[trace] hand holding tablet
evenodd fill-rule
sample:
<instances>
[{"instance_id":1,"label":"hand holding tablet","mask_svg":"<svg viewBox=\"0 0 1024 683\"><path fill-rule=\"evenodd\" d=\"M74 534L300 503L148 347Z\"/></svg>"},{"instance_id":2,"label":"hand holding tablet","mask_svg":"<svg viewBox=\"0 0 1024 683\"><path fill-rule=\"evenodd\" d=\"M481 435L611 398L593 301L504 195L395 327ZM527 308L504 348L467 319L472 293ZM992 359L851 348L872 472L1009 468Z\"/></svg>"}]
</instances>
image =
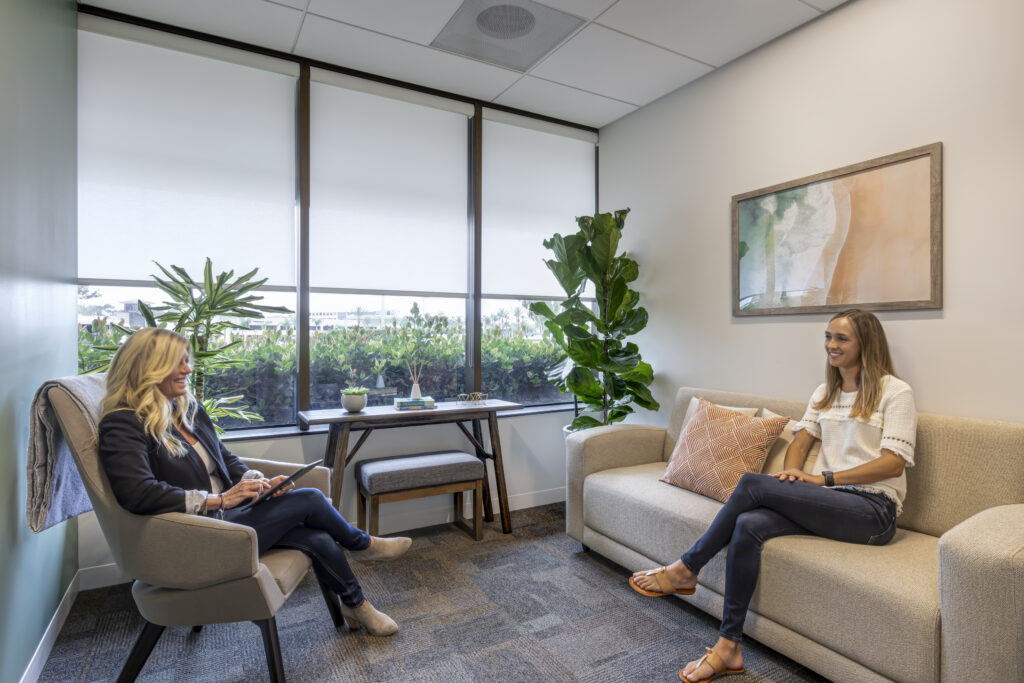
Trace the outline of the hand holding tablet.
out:
<instances>
[{"instance_id":1,"label":"hand holding tablet","mask_svg":"<svg viewBox=\"0 0 1024 683\"><path fill-rule=\"evenodd\" d=\"M275 493L303 476L317 466L321 464L324 460L320 459L300 468L287 477L283 479L263 493L259 497L238 508L241 512L247 510L260 503L273 497Z\"/></svg>"}]
</instances>

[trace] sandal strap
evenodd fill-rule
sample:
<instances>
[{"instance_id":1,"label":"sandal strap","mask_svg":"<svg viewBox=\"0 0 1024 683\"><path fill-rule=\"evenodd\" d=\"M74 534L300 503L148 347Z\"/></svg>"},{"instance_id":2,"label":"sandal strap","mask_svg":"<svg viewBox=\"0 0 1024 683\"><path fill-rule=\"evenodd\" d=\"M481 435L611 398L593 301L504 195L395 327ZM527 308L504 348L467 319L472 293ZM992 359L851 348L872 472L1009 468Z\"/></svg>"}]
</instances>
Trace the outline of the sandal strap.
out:
<instances>
[{"instance_id":1,"label":"sandal strap","mask_svg":"<svg viewBox=\"0 0 1024 683\"><path fill-rule=\"evenodd\" d=\"M676 592L670 581L667 575L667 567L662 567L653 572L653 573L659 585L660 590L662 593L671 594Z\"/></svg>"},{"instance_id":2,"label":"sandal strap","mask_svg":"<svg viewBox=\"0 0 1024 683\"><path fill-rule=\"evenodd\" d=\"M706 653L702 659L706 661L711 667L714 675L717 675L723 672L727 668L719 655L710 648L706 648Z\"/></svg>"}]
</instances>

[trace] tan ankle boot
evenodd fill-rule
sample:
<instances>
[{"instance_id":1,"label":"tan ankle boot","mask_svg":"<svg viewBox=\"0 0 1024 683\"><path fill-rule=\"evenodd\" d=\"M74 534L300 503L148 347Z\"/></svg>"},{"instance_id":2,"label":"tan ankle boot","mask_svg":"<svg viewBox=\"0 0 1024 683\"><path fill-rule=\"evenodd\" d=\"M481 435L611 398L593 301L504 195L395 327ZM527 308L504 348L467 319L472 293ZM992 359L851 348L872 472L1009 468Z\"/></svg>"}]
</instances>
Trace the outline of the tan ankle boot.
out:
<instances>
[{"instance_id":1,"label":"tan ankle boot","mask_svg":"<svg viewBox=\"0 0 1024 683\"><path fill-rule=\"evenodd\" d=\"M352 558L362 561L383 560L390 560L399 557L405 553L411 545L411 538L405 537L372 537L372 542L371 546L363 550L355 551L350 551Z\"/></svg>"},{"instance_id":2,"label":"tan ankle boot","mask_svg":"<svg viewBox=\"0 0 1024 683\"><path fill-rule=\"evenodd\" d=\"M362 625L369 634L379 636L388 636L398 631L398 624L387 615L375 609L366 599L360 606L353 608L342 604L341 609L345 620L351 630L358 630Z\"/></svg>"}]
</instances>

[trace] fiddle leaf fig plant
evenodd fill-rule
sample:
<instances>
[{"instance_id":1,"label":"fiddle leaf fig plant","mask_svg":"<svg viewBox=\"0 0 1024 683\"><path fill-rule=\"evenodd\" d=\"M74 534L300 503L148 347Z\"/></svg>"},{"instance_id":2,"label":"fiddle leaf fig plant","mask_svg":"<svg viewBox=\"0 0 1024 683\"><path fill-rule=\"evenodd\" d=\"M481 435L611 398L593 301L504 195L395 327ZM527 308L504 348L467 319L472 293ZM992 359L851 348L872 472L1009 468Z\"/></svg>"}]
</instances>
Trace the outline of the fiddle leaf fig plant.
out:
<instances>
[{"instance_id":1,"label":"fiddle leaf fig plant","mask_svg":"<svg viewBox=\"0 0 1024 683\"><path fill-rule=\"evenodd\" d=\"M628 209L577 217L579 232L569 235L556 234L543 242L544 247L552 251L555 258L544 261L566 294L557 313L545 302L534 302L528 308L542 319L563 352L563 358L549 370L549 381L561 391L575 395L590 415L577 415L569 427L576 430L619 422L634 411L634 405L655 411L660 407L648 388L654 379L652 366L642 360L637 344L625 340L644 329L648 322L648 312L639 304L640 294L628 286L639 276L639 265L618 248ZM582 298L588 282L593 284L597 304L595 312Z\"/></svg>"}]
</instances>

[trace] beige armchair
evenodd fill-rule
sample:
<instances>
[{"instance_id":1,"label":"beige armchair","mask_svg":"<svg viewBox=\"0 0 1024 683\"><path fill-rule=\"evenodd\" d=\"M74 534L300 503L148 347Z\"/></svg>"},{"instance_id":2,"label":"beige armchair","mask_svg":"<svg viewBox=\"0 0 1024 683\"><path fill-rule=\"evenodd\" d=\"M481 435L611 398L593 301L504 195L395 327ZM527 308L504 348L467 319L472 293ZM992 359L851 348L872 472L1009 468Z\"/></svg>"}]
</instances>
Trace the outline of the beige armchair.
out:
<instances>
[{"instance_id":1,"label":"beige armchair","mask_svg":"<svg viewBox=\"0 0 1024 683\"><path fill-rule=\"evenodd\" d=\"M96 431L64 389L54 386L47 394L78 468L102 530L118 566L134 579L132 594L145 625L117 681L134 681L166 626L192 626L197 630L204 624L251 621L261 628L271 681L285 681L275 616L310 568L310 560L298 550L272 549L258 556L256 532L251 528L213 518L176 513L147 516L133 515L119 506L97 456ZM250 460L246 463L270 477L295 470L295 464ZM303 486L318 488L329 496L329 471L319 466L303 478ZM327 606L336 627L343 623L337 594L320 584Z\"/></svg>"}]
</instances>

